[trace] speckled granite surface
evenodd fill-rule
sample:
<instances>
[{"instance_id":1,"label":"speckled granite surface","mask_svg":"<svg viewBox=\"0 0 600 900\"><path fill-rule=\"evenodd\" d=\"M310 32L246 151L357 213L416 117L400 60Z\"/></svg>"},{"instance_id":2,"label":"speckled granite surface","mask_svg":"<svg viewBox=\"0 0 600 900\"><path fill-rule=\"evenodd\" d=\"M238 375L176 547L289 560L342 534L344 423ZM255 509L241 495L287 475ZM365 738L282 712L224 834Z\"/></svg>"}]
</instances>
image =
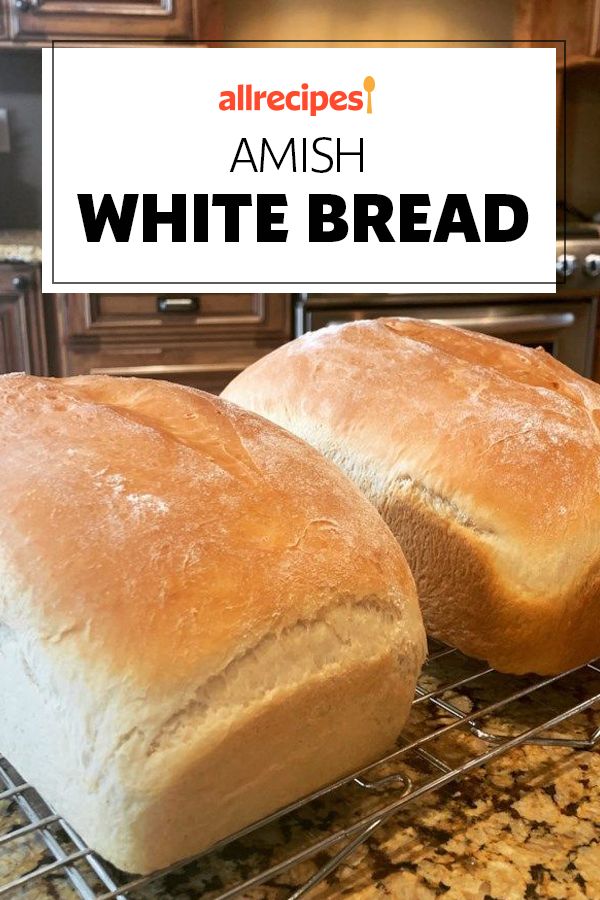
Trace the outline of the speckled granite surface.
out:
<instances>
[{"instance_id":1,"label":"speckled granite surface","mask_svg":"<svg viewBox=\"0 0 600 900\"><path fill-rule=\"evenodd\" d=\"M30 230L10 230L0 230L0 262L42 263L42 237L40 231Z\"/></svg>"},{"instance_id":2,"label":"speckled granite surface","mask_svg":"<svg viewBox=\"0 0 600 900\"><path fill-rule=\"evenodd\" d=\"M410 804L383 826L310 896L322 900L346 896L364 900L392 897L401 900L427 900L438 897L478 900L534 900L538 898L600 898L600 748L584 751L530 745L513 750L464 778ZM394 799L393 791L373 796L352 785L263 830L131 894L136 898L190 900L211 900L223 890L356 819L356 815ZM486 723L487 729L514 734L600 692L600 673L585 669L520 701ZM0 884L53 858L40 843L30 837L0 849ZM522 687L526 680L492 674L471 684L468 693L443 695L468 712ZM242 895L250 900L283 900L328 860L325 853ZM483 743L460 729L437 739L429 748L453 766L482 751ZM19 889L14 896L39 900L70 900L78 895L59 871L36 886ZM414 708L407 732L410 739L453 722L452 716L425 703ZM600 709L589 709L557 727L550 735L587 739L600 724ZM435 775L426 763L411 756L394 769L409 773L416 784ZM5 802L0 834L25 822L14 801ZM86 864L76 864L91 884L94 878ZM452 673L446 672L442 679L446 684Z\"/></svg>"}]
</instances>

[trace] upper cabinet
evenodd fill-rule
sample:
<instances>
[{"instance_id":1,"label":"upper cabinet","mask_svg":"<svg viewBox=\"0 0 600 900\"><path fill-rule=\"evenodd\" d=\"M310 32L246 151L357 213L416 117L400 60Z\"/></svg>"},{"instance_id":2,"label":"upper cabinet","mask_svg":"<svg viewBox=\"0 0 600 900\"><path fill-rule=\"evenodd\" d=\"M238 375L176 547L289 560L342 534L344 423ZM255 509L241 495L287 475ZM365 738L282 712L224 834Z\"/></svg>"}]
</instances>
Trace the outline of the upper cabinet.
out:
<instances>
[{"instance_id":1,"label":"upper cabinet","mask_svg":"<svg viewBox=\"0 0 600 900\"><path fill-rule=\"evenodd\" d=\"M515 38L523 42L546 40L550 42L566 39L567 65L573 65L600 60L600 0L518 0L515 15Z\"/></svg>"},{"instance_id":2,"label":"upper cabinet","mask_svg":"<svg viewBox=\"0 0 600 900\"><path fill-rule=\"evenodd\" d=\"M146 39L186 39L210 43L219 41L222 29L220 0L0 0L0 41L8 39L13 43L38 45L61 39L80 39L127 38L133 42ZM2 20L7 22L4 36L2 32Z\"/></svg>"}]
</instances>

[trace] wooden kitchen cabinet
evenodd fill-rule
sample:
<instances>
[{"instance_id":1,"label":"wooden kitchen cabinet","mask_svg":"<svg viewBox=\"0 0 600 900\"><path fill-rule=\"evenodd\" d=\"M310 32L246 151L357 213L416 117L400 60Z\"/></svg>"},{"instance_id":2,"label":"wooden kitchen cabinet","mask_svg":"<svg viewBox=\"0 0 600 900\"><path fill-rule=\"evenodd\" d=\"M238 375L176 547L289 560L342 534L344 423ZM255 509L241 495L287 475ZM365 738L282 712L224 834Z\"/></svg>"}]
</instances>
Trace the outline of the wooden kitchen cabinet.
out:
<instances>
[{"instance_id":1,"label":"wooden kitchen cabinet","mask_svg":"<svg viewBox=\"0 0 600 900\"><path fill-rule=\"evenodd\" d=\"M8 36L12 42L38 45L61 39L77 39L127 38L134 42L145 39L186 39L216 43L221 37L221 0L0 0L0 23L3 10L8 22Z\"/></svg>"},{"instance_id":2,"label":"wooden kitchen cabinet","mask_svg":"<svg viewBox=\"0 0 600 900\"><path fill-rule=\"evenodd\" d=\"M600 58L600 0L516 0L514 39L527 43L532 40L554 42L558 40L566 40L567 64L575 64Z\"/></svg>"},{"instance_id":3,"label":"wooden kitchen cabinet","mask_svg":"<svg viewBox=\"0 0 600 900\"><path fill-rule=\"evenodd\" d=\"M48 370L42 300L39 287L39 269L33 266L7 264L1 263L0 268L0 374L12 372L24 372L37 375L48 375Z\"/></svg>"},{"instance_id":4,"label":"wooden kitchen cabinet","mask_svg":"<svg viewBox=\"0 0 600 900\"><path fill-rule=\"evenodd\" d=\"M218 394L236 374L254 361L291 338L292 316L290 295L260 294L133 295L97 294L93 295L58 295L49 299L48 319L51 372L59 376L91 373L168 379Z\"/></svg>"}]
</instances>

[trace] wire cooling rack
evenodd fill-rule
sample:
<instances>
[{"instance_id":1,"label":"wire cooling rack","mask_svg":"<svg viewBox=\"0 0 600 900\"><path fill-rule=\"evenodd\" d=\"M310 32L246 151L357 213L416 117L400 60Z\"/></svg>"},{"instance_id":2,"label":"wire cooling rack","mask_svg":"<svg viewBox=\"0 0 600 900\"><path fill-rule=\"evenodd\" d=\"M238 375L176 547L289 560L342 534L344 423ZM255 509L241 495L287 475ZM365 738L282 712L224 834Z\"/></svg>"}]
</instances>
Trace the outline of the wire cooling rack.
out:
<instances>
[{"instance_id":1,"label":"wire cooling rack","mask_svg":"<svg viewBox=\"0 0 600 900\"><path fill-rule=\"evenodd\" d=\"M348 856L389 818L420 797L461 778L512 749L527 744L588 750L600 744L600 731L592 709L600 706L600 660L554 677L515 677L503 675L451 648L432 642L428 661L419 680L410 720L395 750L373 766L335 782L216 845L211 851L152 875L137 878L120 872L92 852L72 829L4 759L0 757L0 896L79 897L89 900L178 896L178 885L195 888L193 896L221 900L242 896L286 873L288 882L301 885L290 889L289 900L301 898L337 868ZM317 831L310 826L315 815L321 824ZM311 873L304 877L308 861ZM300 879L291 874L300 871Z\"/></svg>"}]
</instances>

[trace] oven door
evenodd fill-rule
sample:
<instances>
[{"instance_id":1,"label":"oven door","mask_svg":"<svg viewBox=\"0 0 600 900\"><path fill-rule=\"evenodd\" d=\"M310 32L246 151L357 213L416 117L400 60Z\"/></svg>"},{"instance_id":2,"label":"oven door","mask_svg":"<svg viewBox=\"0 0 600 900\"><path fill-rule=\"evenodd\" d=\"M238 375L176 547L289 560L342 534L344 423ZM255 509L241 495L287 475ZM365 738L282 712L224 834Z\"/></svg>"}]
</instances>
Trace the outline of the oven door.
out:
<instances>
[{"instance_id":1,"label":"oven door","mask_svg":"<svg viewBox=\"0 0 600 900\"><path fill-rule=\"evenodd\" d=\"M391 306L370 305L327 308L326 301L300 301L296 318L298 332L313 331L328 325L384 316L407 316L460 327L494 336L530 347L542 347L553 356L577 372L590 377L592 372L596 315L596 299L584 299L573 301L539 301L525 300L518 302L483 304L456 304L415 306L401 303Z\"/></svg>"}]
</instances>

